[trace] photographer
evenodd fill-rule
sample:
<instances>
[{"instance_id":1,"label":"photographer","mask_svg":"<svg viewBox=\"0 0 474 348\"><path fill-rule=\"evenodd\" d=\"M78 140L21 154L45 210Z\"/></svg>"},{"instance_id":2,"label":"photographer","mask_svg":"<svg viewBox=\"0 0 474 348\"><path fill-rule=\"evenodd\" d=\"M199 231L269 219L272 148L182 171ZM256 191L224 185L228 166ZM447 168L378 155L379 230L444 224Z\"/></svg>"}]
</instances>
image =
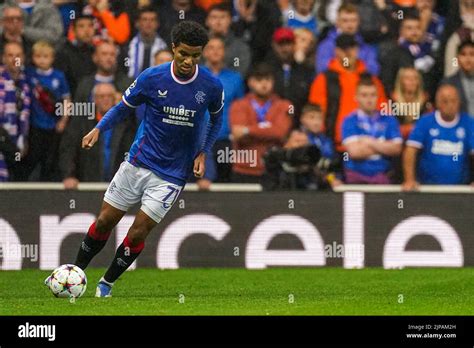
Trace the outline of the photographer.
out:
<instances>
[{"instance_id":1,"label":"photographer","mask_svg":"<svg viewBox=\"0 0 474 348\"><path fill-rule=\"evenodd\" d=\"M322 131L324 121L324 117L320 106L308 104L303 107L301 118L301 128L292 131L288 139L283 147L274 147L269 150L265 156L265 161L266 173L263 187L267 190L288 189L306 189L313 190L334 187L342 183L336 176L335 172L337 164L333 143Z\"/></svg>"}]
</instances>

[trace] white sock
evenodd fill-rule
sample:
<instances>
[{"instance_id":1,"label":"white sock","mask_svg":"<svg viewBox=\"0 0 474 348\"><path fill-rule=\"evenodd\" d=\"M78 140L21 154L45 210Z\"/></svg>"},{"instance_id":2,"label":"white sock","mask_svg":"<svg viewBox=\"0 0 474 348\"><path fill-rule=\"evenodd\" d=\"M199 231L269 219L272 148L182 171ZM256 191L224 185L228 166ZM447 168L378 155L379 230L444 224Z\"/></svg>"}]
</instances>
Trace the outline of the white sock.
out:
<instances>
[{"instance_id":1,"label":"white sock","mask_svg":"<svg viewBox=\"0 0 474 348\"><path fill-rule=\"evenodd\" d=\"M104 279L104 278L103 276L100 280L100 282L101 282L105 283L111 287L115 284L110 282L109 282Z\"/></svg>"}]
</instances>

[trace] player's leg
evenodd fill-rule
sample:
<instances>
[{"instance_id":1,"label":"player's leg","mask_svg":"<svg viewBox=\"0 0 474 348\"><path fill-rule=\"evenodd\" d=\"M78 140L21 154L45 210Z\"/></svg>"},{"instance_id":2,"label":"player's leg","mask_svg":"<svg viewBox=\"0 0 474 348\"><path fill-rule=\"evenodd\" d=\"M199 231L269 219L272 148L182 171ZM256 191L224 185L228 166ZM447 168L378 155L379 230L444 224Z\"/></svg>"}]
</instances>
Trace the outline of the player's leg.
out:
<instances>
[{"instance_id":1,"label":"player's leg","mask_svg":"<svg viewBox=\"0 0 474 348\"><path fill-rule=\"evenodd\" d=\"M85 238L78 252L75 264L82 269L85 269L95 255L103 249L113 229L118 223L131 206L135 205L139 201L142 196L144 183L142 179L137 175L138 169L126 161L121 164L119 169L110 183L108 188L104 195L104 200L101 211L97 220L91 225Z\"/></svg>"},{"instance_id":2,"label":"player's leg","mask_svg":"<svg viewBox=\"0 0 474 348\"><path fill-rule=\"evenodd\" d=\"M105 274L100 281L96 293L96 297L109 297L113 284L128 268L139 255L143 249L145 240L150 232L164 217L171 208L182 190L181 186L165 181L146 169L140 168L140 175L147 178L143 195L141 208L128 232L123 242L117 250L114 259Z\"/></svg>"},{"instance_id":3,"label":"player's leg","mask_svg":"<svg viewBox=\"0 0 474 348\"><path fill-rule=\"evenodd\" d=\"M98 218L92 224L89 228L88 232L81 244L74 264L84 270L95 256L103 249L113 229L127 212L114 207L107 202L103 201L102 207Z\"/></svg>"},{"instance_id":4,"label":"player's leg","mask_svg":"<svg viewBox=\"0 0 474 348\"><path fill-rule=\"evenodd\" d=\"M158 223L141 210L137 214L134 221L121 245L117 249L115 256L112 262L101 281L111 287L116 280L125 272L141 253L145 244L145 240L150 232Z\"/></svg>"}]
</instances>

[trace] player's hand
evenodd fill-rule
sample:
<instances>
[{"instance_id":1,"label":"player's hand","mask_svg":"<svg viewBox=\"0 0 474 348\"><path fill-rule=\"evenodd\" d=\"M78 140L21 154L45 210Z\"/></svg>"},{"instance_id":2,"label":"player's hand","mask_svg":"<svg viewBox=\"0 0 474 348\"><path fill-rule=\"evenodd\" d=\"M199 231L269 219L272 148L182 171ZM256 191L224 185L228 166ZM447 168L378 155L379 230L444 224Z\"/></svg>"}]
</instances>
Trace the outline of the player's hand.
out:
<instances>
[{"instance_id":1,"label":"player's hand","mask_svg":"<svg viewBox=\"0 0 474 348\"><path fill-rule=\"evenodd\" d=\"M194 166L193 170L194 172L194 176L198 178L202 178L204 176L205 170L205 163L206 157L205 153L201 152L195 159L194 162Z\"/></svg>"},{"instance_id":2,"label":"player's hand","mask_svg":"<svg viewBox=\"0 0 474 348\"><path fill-rule=\"evenodd\" d=\"M100 132L100 130L96 128L92 129L87 135L83 137L82 142L82 148L88 149L92 148L94 144L98 141Z\"/></svg>"},{"instance_id":3,"label":"player's hand","mask_svg":"<svg viewBox=\"0 0 474 348\"><path fill-rule=\"evenodd\" d=\"M79 181L77 178L73 177L68 177L63 180L63 184L65 189L77 189L78 187Z\"/></svg>"},{"instance_id":4,"label":"player's hand","mask_svg":"<svg viewBox=\"0 0 474 348\"><path fill-rule=\"evenodd\" d=\"M410 180L408 181L404 181L402 184L402 190L405 191L414 191L418 189L419 185L418 181Z\"/></svg>"}]
</instances>

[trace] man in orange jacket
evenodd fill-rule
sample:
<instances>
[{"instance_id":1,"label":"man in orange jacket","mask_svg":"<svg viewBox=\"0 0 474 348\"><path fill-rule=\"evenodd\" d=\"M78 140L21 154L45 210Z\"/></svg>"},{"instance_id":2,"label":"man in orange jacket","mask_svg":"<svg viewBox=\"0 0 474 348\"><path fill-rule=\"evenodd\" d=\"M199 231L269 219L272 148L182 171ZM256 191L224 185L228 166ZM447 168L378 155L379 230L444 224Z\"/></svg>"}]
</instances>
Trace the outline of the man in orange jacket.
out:
<instances>
[{"instance_id":1,"label":"man in orange jacket","mask_svg":"<svg viewBox=\"0 0 474 348\"><path fill-rule=\"evenodd\" d=\"M233 145L233 153L217 155L217 160L229 160L233 165L232 182L249 183L259 183L264 172L264 166L262 158L269 148L275 145L282 145L292 125L292 120L289 115L290 102L277 96L273 90L274 82L273 71L267 64L261 63L252 70L248 78L248 83L250 91L245 97L234 102L230 109L230 121Z\"/></svg>"},{"instance_id":2,"label":"man in orange jacket","mask_svg":"<svg viewBox=\"0 0 474 348\"><path fill-rule=\"evenodd\" d=\"M320 105L326 115L325 121L326 133L335 141L336 149L340 152L344 151L344 147L341 145L342 135L341 131L343 122L346 117L357 108L357 103L355 97L358 82L361 75L367 74L365 65L362 61L358 59L358 43L353 35L345 34L341 34L336 40L335 58L330 61L327 71L316 76L310 89L309 99L310 103ZM377 104L380 109L380 103L387 101L383 86L379 79L376 76L372 77L377 88L379 98Z\"/></svg>"}]
</instances>

